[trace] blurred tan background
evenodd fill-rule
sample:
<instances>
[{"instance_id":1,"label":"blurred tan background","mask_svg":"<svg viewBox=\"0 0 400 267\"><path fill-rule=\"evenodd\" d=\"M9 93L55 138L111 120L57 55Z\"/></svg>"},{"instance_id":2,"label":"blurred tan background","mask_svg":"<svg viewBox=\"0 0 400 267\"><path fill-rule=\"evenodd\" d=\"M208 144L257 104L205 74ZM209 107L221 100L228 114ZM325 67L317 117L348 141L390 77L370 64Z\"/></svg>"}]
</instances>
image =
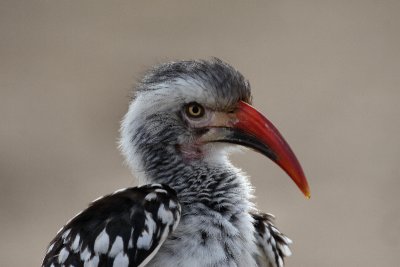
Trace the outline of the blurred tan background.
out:
<instances>
[{"instance_id":1,"label":"blurred tan background","mask_svg":"<svg viewBox=\"0 0 400 267\"><path fill-rule=\"evenodd\" d=\"M128 96L134 82L147 67L165 60L219 57L236 66L252 83L255 105L276 124L293 148L303 165L311 186L312 198L308 202L286 175L274 164L254 152L234 156L234 162L248 172L256 189L257 202L260 209L276 214L278 227L294 240L292 257L287 260L287 266L400 266L400 15L400 1L281 1L150 1L139 3L132 1L12 1L0 0L0 267L39 266L48 242L65 222L98 196L135 183L116 147L120 120L128 106Z\"/></svg>"}]
</instances>

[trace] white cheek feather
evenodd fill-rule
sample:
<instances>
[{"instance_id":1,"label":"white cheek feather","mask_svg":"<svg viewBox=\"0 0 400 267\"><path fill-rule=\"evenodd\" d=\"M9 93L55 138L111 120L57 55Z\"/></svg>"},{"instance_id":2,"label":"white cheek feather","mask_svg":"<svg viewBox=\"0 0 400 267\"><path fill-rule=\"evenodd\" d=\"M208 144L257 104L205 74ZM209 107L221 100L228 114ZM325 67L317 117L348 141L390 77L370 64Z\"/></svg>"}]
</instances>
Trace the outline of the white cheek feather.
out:
<instances>
[{"instance_id":1,"label":"white cheek feather","mask_svg":"<svg viewBox=\"0 0 400 267\"><path fill-rule=\"evenodd\" d=\"M154 114L158 112L172 111L177 108L177 104L182 103L182 105L186 103L195 101L201 103L208 103L210 106L216 104L212 102L215 97L211 95L207 90L203 90L206 86L193 79L177 79L172 83L158 84L156 88L147 92L141 92L131 103L127 112L122 121L120 130L121 136L119 142L119 146L121 151L125 157L127 163L134 173L139 182L139 186L150 182L149 181L144 170L142 159L136 155L139 154L136 147L131 140L135 133L135 130L140 128L145 122L144 120L148 114ZM173 88L174 94L170 94Z\"/></svg>"},{"instance_id":2,"label":"white cheek feather","mask_svg":"<svg viewBox=\"0 0 400 267\"><path fill-rule=\"evenodd\" d=\"M147 93L143 93L135 99L130 105L128 111L122 121L120 130L121 136L119 143L119 147L122 153L126 157L126 162L135 174L140 186L141 185L149 183L148 179L147 179L143 165L142 158L137 156L141 153L137 152L137 148L132 141L132 137L136 134L136 130L141 128L141 126L146 124L145 120L148 114L154 114L163 110L173 110L178 100L173 99L169 102L165 102L166 95L160 94L155 95ZM158 103L162 101L162 104Z\"/></svg>"},{"instance_id":3,"label":"white cheek feather","mask_svg":"<svg viewBox=\"0 0 400 267\"><path fill-rule=\"evenodd\" d=\"M142 122L143 124L140 114L144 104L141 97L138 97L129 107L129 109L122 121L120 130L121 136L119 143L119 147L122 153L126 157L126 162L135 174L136 178L139 180L139 184L146 184L146 179L142 162L140 157L134 156L137 154L136 149L134 145L131 140L134 133L134 129L137 129Z\"/></svg>"}]
</instances>

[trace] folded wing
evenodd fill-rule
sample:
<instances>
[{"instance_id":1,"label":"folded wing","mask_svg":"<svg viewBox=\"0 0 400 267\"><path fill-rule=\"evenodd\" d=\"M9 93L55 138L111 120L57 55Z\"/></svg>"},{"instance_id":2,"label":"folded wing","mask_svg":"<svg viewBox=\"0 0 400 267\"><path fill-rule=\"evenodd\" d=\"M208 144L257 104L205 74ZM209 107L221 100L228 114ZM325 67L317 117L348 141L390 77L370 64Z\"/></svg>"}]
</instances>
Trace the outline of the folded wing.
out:
<instances>
[{"instance_id":1,"label":"folded wing","mask_svg":"<svg viewBox=\"0 0 400 267\"><path fill-rule=\"evenodd\" d=\"M71 220L60 230L49 246L42 264L43 267L70 266L124 266L129 267L144 266L155 255L162 244L179 223L181 209L175 191L166 185L153 184L140 187L127 188L101 198L91 203L89 207Z\"/></svg>"},{"instance_id":2,"label":"folded wing","mask_svg":"<svg viewBox=\"0 0 400 267\"><path fill-rule=\"evenodd\" d=\"M253 214L252 215L254 219L255 233L255 237L258 249L258 253L255 257L259 267L284 267L284 258L291 255L291 252L289 246L292 242L292 241L278 230L273 224L274 219L273 215L261 213Z\"/></svg>"}]
</instances>

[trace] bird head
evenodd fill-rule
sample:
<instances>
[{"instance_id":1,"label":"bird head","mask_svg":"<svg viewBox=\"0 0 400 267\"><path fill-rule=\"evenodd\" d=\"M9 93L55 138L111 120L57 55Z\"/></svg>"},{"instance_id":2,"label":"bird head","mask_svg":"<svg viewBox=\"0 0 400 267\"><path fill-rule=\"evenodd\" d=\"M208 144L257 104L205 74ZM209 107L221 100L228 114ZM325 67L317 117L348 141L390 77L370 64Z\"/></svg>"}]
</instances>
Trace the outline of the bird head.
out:
<instances>
[{"instance_id":1,"label":"bird head","mask_svg":"<svg viewBox=\"0 0 400 267\"><path fill-rule=\"evenodd\" d=\"M271 122L251 105L251 92L249 82L235 69L221 60L215 58L208 61L203 60L173 62L160 65L148 71L139 83L128 112L122 121L120 147L128 162L138 176L145 175L147 169L156 167L160 168L167 162L174 164L196 164L214 161L232 144L250 148L266 156L278 165L289 175L306 197L310 196L308 184L302 169L296 157L287 143Z\"/></svg>"}]
</instances>

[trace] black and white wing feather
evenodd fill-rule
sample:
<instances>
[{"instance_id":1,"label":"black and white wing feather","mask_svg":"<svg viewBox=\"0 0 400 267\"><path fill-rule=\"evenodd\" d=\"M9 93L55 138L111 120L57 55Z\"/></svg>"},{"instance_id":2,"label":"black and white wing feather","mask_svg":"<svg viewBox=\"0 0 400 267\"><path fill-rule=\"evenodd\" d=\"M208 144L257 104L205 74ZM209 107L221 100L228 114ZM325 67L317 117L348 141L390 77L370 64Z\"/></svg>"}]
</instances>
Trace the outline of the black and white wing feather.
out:
<instances>
[{"instance_id":1,"label":"black and white wing feather","mask_svg":"<svg viewBox=\"0 0 400 267\"><path fill-rule=\"evenodd\" d=\"M289 247L292 241L278 230L273 224L274 216L270 214L259 213L257 214L252 214L254 221L255 231L256 229L255 237L258 249L258 253L256 256L256 260L259 267L284 267L284 258L291 255L291 251Z\"/></svg>"},{"instance_id":2,"label":"black and white wing feather","mask_svg":"<svg viewBox=\"0 0 400 267\"><path fill-rule=\"evenodd\" d=\"M86 266L108 266L129 267L144 266L155 255L162 244L179 223L181 209L175 191L166 185L152 184L138 187L123 189L94 201L89 207L66 224L59 232L50 244L42 265L44 267L71 266L77 267Z\"/></svg>"}]
</instances>

